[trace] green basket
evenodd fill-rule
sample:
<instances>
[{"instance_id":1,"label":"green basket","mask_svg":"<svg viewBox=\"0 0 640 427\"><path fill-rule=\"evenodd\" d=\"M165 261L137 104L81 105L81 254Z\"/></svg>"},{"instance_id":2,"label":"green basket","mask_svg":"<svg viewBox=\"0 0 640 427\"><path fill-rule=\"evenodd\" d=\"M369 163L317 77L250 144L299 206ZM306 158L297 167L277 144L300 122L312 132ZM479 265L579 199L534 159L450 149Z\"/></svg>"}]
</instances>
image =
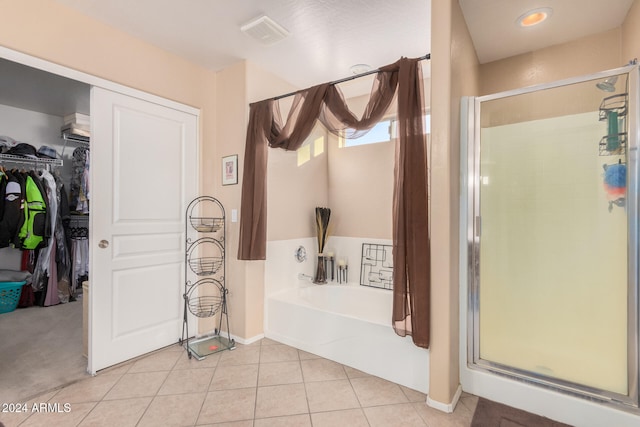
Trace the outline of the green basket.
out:
<instances>
[{"instance_id":1,"label":"green basket","mask_svg":"<svg viewBox=\"0 0 640 427\"><path fill-rule=\"evenodd\" d=\"M21 282L0 282L0 314L11 312L15 310L19 301L21 294L23 285L26 284L26 280Z\"/></svg>"}]
</instances>

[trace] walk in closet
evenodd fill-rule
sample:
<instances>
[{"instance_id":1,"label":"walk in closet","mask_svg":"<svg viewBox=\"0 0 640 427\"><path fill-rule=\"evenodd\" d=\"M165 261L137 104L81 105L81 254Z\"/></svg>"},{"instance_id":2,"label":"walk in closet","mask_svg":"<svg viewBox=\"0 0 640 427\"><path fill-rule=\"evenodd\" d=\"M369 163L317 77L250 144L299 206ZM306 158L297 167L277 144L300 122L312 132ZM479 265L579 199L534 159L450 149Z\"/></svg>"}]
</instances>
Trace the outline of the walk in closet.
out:
<instances>
[{"instance_id":1,"label":"walk in closet","mask_svg":"<svg viewBox=\"0 0 640 427\"><path fill-rule=\"evenodd\" d=\"M90 89L89 85L6 60L0 60L0 154L0 167L9 173L13 172L25 176L31 174L41 190L50 188L42 181L45 174L54 178L57 200L51 206L46 199L47 193L41 195L45 198L47 215L52 223L47 225L48 241L58 240L56 246L64 252L56 255L59 260L64 256L68 261L57 263L66 270L57 276L67 276L72 299L73 294L82 290L82 282L88 279L89 192L90 140L89 118ZM24 269L26 250L36 248L14 242L0 241L0 269ZM64 226L64 235L56 234L56 223L60 219ZM14 246L23 246L25 250L15 249ZM72 123L71 127L65 123L65 118ZM13 235L13 230L3 230ZM38 254L30 253L32 259ZM2 212L8 216L10 212Z\"/></svg>"},{"instance_id":2,"label":"walk in closet","mask_svg":"<svg viewBox=\"0 0 640 427\"><path fill-rule=\"evenodd\" d=\"M46 352L59 368L58 381L73 381L86 374L87 350L81 338L87 334L86 315L83 311L83 282L88 282L89 266L90 183L89 178L90 154L90 131L88 121L90 114L90 85L4 59L0 59L0 171L4 171L0 217L0 272L27 271L32 274L25 276L27 284L22 287L16 309L0 315L0 329L16 334L4 334L0 347L0 362L8 374L0 388L7 390L15 389L15 398L32 382L37 383L52 376L43 371L51 366L38 363L37 353ZM30 200L25 193L27 176L40 192L45 210L34 214L34 224L28 224L29 218L22 221L28 236L36 236L40 215L45 218L46 232L43 241L25 244L13 227L16 214L10 205L13 197L7 191L7 182L18 184L27 201L20 211L21 217ZM65 116L74 122L83 121L76 130L65 127ZM61 341L66 345L48 345L53 339ZM46 387L60 385L44 381Z\"/></svg>"}]
</instances>

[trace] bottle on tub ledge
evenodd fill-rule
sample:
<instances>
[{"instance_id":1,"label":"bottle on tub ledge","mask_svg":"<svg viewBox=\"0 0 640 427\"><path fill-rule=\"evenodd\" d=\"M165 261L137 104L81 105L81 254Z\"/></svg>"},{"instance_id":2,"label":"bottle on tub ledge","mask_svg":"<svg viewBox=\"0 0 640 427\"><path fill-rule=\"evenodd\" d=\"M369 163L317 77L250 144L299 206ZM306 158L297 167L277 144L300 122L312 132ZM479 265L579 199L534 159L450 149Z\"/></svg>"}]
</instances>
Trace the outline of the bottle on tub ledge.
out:
<instances>
[{"instance_id":1,"label":"bottle on tub ledge","mask_svg":"<svg viewBox=\"0 0 640 427\"><path fill-rule=\"evenodd\" d=\"M332 252L327 252L324 258L326 277L327 281L335 281L335 260L334 253Z\"/></svg>"},{"instance_id":2,"label":"bottle on tub ledge","mask_svg":"<svg viewBox=\"0 0 640 427\"><path fill-rule=\"evenodd\" d=\"M338 261L337 276L337 280L339 284L344 284L348 283L348 267L347 260L341 257Z\"/></svg>"}]
</instances>

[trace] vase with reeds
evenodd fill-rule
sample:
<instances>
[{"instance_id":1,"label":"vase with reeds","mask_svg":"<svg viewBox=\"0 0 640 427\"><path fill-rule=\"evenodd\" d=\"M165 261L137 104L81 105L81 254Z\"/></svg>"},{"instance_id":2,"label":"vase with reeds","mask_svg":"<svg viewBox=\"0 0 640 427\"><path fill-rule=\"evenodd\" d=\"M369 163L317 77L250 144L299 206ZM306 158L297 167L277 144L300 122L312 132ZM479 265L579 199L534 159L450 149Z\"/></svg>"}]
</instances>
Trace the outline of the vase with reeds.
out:
<instances>
[{"instance_id":1,"label":"vase with reeds","mask_svg":"<svg viewBox=\"0 0 640 427\"><path fill-rule=\"evenodd\" d=\"M318 257L315 276L314 274L313 283L319 284L323 284L327 282L327 273L325 264L324 249L328 235L328 229L331 211L329 208L321 207L315 207L315 217L318 247Z\"/></svg>"}]
</instances>

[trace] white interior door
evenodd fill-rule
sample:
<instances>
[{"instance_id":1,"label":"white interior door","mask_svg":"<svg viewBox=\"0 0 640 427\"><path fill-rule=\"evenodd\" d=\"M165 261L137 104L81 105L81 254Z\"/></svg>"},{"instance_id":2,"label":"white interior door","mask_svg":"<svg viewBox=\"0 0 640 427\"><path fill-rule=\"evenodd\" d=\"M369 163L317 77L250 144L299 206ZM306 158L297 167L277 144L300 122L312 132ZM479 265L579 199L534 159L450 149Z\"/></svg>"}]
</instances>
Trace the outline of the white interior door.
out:
<instances>
[{"instance_id":1,"label":"white interior door","mask_svg":"<svg viewBox=\"0 0 640 427\"><path fill-rule=\"evenodd\" d=\"M184 254L184 208L197 192L197 114L176 109L169 100L165 106L93 86L91 96L92 143L91 148L91 246L89 371L93 372L176 342L181 333Z\"/></svg>"}]
</instances>

